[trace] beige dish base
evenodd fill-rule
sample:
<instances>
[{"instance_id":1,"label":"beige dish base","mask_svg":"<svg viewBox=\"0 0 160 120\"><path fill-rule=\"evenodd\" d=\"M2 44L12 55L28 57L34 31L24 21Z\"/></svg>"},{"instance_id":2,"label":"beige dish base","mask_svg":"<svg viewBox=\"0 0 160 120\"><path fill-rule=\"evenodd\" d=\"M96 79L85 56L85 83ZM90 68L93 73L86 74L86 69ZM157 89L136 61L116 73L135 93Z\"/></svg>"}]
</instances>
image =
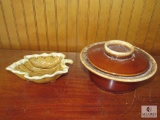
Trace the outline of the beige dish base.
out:
<instances>
[{"instance_id":1,"label":"beige dish base","mask_svg":"<svg viewBox=\"0 0 160 120\"><path fill-rule=\"evenodd\" d=\"M52 82L56 81L60 76L61 78L61 75L55 75L54 77L39 79L41 80L36 80L32 79L34 80L29 80L24 77L24 75L16 74L17 76L24 80L31 81L35 83L45 83Z\"/></svg>"}]
</instances>

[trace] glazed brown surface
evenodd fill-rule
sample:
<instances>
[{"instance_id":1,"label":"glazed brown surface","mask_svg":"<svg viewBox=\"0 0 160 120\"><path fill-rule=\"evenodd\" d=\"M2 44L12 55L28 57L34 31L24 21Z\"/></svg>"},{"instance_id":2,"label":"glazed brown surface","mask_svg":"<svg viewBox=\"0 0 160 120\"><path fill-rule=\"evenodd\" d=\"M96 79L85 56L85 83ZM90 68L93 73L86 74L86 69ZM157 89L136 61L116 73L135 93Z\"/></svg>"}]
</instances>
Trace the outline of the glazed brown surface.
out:
<instances>
[{"instance_id":1,"label":"glazed brown surface","mask_svg":"<svg viewBox=\"0 0 160 120\"><path fill-rule=\"evenodd\" d=\"M108 73L124 76L130 76L137 75L143 73L148 69L149 65L149 60L147 56L144 53L140 52L136 49L135 48L134 55L132 57L125 60L121 59L118 59L112 58L106 54L104 47L104 43L96 45L88 49L87 54L89 60L92 65L101 70Z\"/></svg>"},{"instance_id":2,"label":"glazed brown surface","mask_svg":"<svg viewBox=\"0 0 160 120\"><path fill-rule=\"evenodd\" d=\"M104 92L95 86L95 84L90 80L88 72L85 68L80 62L79 53L63 53L67 56L65 57L74 60L74 65L69 65L70 68L68 74L63 75L56 81L51 83L43 84L38 84L31 82L25 81L8 71L4 69L12 63L20 59L25 55L39 53L44 53L45 51L38 52L34 51L28 51L4 50L0 50L0 113L0 119L5 120L10 120L14 119L19 120L36 120L34 119L43 120L50 120L54 119L63 120L110 120L141 120L141 105L156 105L158 110L157 111L157 115L159 120L160 111L159 107L160 103L160 88L159 90L160 82L160 56L153 56L157 62L158 66L158 70L156 74L151 79L144 82L135 90L124 94L112 94L108 92Z\"/></svg>"},{"instance_id":3,"label":"glazed brown surface","mask_svg":"<svg viewBox=\"0 0 160 120\"><path fill-rule=\"evenodd\" d=\"M112 50L118 52L128 52L130 49L125 46L113 44L114 45L109 45L108 47Z\"/></svg>"},{"instance_id":4,"label":"glazed brown surface","mask_svg":"<svg viewBox=\"0 0 160 120\"><path fill-rule=\"evenodd\" d=\"M139 86L137 85L141 83L139 82L127 82L129 83L125 82L120 82L113 80L107 79L99 76L89 71L90 78L95 84L96 86L97 84L97 87L107 92L110 92L118 94L125 93L133 90L137 88Z\"/></svg>"}]
</instances>

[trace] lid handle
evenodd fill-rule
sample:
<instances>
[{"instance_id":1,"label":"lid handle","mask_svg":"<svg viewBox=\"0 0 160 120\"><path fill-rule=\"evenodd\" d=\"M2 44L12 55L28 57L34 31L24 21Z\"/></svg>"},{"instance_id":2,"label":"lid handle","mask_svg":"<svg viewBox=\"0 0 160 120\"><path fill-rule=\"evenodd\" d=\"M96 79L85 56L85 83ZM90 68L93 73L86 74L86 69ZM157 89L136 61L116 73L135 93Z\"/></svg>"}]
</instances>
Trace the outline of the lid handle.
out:
<instances>
[{"instance_id":1,"label":"lid handle","mask_svg":"<svg viewBox=\"0 0 160 120\"><path fill-rule=\"evenodd\" d=\"M105 42L104 46L106 54L112 57L123 59L131 57L132 53L133 55L134 50L134 46L127 42L119 40L113 40Z\"/></svg>"}]
</instances>

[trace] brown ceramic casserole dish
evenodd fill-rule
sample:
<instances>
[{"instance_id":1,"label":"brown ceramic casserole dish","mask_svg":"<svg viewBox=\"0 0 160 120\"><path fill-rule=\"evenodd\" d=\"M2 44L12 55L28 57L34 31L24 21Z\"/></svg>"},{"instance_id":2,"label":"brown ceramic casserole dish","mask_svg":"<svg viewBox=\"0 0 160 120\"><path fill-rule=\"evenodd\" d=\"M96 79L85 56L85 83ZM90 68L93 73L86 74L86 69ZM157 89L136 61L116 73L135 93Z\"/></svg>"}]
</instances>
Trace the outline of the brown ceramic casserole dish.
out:
<instances>
[{"instance_id":1,"label":"brown ceramic casserole dish","mask_svg":"<svg viewBox=\"0 0 160 120\"><path fill-rule=\"evenodd\" d=\"M146 52L141 49L121 40L110 40L112 41L94 43L84 48L81 52L80 57L81 61L85 67L89 70L89 74L92 81L101 89L105 91L109 91L115 93L122 93L130 91L135 89L138 85L141 82L148 79L154 75L157 69L157 65L156 62L153 57Z\"/></svg>"}]
</instances>

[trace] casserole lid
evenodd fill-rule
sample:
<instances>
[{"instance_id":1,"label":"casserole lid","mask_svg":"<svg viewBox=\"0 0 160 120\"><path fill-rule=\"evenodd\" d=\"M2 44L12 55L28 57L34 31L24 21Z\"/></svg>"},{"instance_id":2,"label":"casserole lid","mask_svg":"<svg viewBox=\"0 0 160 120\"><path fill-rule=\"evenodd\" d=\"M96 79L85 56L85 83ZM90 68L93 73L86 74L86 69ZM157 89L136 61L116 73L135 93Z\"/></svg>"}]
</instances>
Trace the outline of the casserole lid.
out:
<instances>
[{"instance_id":1,"label":"casserole lid","mask_svg":"<svg viewBox=\"0 0 160 120\"><path fill-rule=\"evenodd\" d=\"M113 40L100 44L95 44L90 47L87 51L87 56L89 61L93 66L102 71L111 74L121 76L134 76L139 75L147 71L149 67L149 60L147 56L144 52L128 43L123 41L117 40Z\"/></svg>"}]
</instances>

